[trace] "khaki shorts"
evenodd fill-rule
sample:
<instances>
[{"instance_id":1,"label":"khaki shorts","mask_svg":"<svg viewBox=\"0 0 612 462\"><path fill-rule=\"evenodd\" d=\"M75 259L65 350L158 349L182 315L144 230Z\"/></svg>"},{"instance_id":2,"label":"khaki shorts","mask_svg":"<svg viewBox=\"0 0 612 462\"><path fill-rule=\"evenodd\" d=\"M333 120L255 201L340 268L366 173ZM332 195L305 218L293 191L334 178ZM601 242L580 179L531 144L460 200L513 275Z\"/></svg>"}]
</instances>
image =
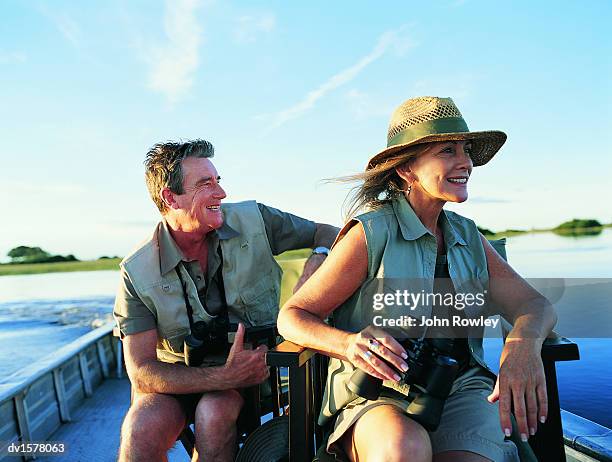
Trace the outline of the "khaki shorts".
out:
<instances>
[{"instance_id":1,"label":"khaki shorts","mask_svg":"<svg viewBox=\"0 0 612 462\"><path fill-rule=\"evenodd\" d=\"M486 399L493 389L495 381L491 374L478 365L474 365L461 374L455 381L445 404L439 427L436 431L429 434L434 454L447 451L470 451L496 462L511 462L520 461L517 448L513 442L505 438L500 426L498 404L491 404ZM387 404L393 405L405 411L410 403L409 399L402 399L394 397L381 396L377 401L359 399L350 404L338 414L333 431L328 440L327 450L331 453L342 454L342 450L336 442L361 416L374 407Z\"/></svg>"}]
</instances>

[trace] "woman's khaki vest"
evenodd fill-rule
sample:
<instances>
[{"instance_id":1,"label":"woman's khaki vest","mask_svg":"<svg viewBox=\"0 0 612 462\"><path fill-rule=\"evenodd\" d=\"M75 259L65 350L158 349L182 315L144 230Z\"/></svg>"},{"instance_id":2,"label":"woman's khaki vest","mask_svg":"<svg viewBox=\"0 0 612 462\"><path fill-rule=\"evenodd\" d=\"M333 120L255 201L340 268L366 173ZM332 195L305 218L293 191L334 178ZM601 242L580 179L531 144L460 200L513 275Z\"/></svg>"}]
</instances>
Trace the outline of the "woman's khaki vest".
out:
<instances>
[{"instance_id":1,"label":"woman's khaki vest","mask_svg":"<svg viewBox=\"0 0 612 462\"><path fill-rule=\"evenodd\" d=\"M436 238L421 222L403 196L375 210L359 216L347 224L340 233L338 240L357 222L361 223L365 232L368 256L368 270L366 279L360 288L332 314L334 327L351 332L358 332L371 323L373 310L372 287L382 288L386 291L396 283L417 284L424 293L432 293L437 252ZM489 278L485 253L477 228L474 222L455 213L443 210L440 216L440 222L446 246L449 273L456 291L458 287L462 293L488 293ZM354 371L353 365L349 362L331 358L319 422L323 424L347 404L359 398L347 389L346 382ZM473 361L488 369L483 356L482 340L483 328L471 328L468 342ZM465 314L470 317L487 316L493 314L488 305L465 307ZM399 385L395 382L388 381L383 384L406 394L409 387ZM431 306L422 306L419 314L431 317ZM411 330L410 337L419 336L422 332Z\"/></svg>"}]
</instances>

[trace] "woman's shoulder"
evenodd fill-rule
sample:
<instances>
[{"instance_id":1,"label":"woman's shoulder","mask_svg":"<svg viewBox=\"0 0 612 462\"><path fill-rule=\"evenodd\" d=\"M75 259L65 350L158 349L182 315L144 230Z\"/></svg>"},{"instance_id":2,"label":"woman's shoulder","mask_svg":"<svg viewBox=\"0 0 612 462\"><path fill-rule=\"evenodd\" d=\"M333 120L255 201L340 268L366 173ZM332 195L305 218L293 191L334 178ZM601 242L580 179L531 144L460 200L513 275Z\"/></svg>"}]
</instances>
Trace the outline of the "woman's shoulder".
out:
<instances>
[{"instance_id":1,"label":"woman's shoulder","mask_svg":"<svg viewBox=\"0 0 612 462\"><path fill-rule=\"evenodd\" d=\"M355 217L353 222L358 222L362 225L368 242L371 242L373 239L385 241L392 229L397 229L398 225L395 213L391 204L387 203L383 203L375 208L369 210L362 214Z\"/></svg>"},{"instance_id":2,"label":"woman's shoulder","mask_svg":"<svg viewBox=\"0 0 612 462\"><path fill-rule=\"evenodd\" d=\"M352 230L357 226L361 225L362 232L366 239L367 243L371 244L373 238L384 239L388 234L390 227L391 220L396 220L392 206L386 203L374 208L370 209L349 219L339 232L332 247L334 246ZM369 249L370 245L366 244Z\"/></svg>"},{"instance_id":3,"label":"woman's shoulder","mask_svg":"<svg viewBox=\"0 0 612 462\"><path fill-rule=\"evenodd\" d=\"M381 206L368 210L349 219L341 229L333 245L335 246L339 241L347 235L350 230L354 229L356 225L360 225L367 240L371 234L378 234L388 229L387 221L394 216L393 210L391 206L387 204L380 205Z\"/></svg>"},{"instance_id":4,"label":"woman's shoulder","mask_svg":"<svg viewBox=\"0 0 612 462\"><path fill-rule=\"evenodd\" d=\"M384 221L390 217L394 217L395 215L391 202L385 202L373 208L368 209L365 212L354 217L354 220L364 223L374 221Z\"/></svg>"}]
</instances>

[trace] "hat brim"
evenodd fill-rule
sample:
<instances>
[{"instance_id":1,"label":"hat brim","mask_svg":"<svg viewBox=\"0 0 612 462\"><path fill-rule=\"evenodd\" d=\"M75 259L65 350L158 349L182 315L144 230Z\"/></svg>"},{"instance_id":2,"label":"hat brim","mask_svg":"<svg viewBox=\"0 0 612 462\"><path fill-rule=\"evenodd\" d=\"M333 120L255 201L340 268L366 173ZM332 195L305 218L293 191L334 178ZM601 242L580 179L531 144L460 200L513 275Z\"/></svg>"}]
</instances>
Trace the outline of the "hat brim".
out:
<instances>
[{"instance_id":1,"label":"hat brim","mask_svg":"<svg viewBox=\"0 0 612 462\"><path fill-rule=\"evenodd\" d=\"M470 155L474 166L480 166L485 164L491 160L503 145L507 139L507 135L503 132L499 131L483 131L477 132L443 133L427 135L416 139L409 142L392 146L385 149L378 153L370 159L365 170L368 170L372 168L406 148L415 145L433 142L450 141L459 141L468 140L472 142L472 151Z\"/></svg>"}]
</instances>

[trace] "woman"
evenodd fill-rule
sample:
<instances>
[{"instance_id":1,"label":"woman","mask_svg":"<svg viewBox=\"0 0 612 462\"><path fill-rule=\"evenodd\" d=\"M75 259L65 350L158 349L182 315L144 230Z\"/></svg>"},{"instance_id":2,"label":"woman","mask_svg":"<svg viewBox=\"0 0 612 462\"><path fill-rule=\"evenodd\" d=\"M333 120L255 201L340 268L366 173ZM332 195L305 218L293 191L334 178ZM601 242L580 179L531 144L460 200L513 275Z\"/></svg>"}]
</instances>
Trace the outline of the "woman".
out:
<instances>
[{"instance_id":1,"label":"woman","mask_svg":"<svg viewBox=\"0 0 612 462\"><path fill-rule=\"evenodd\" d=\"M513 407L521 439L526 440L547 417L547 401L543 367L540 357L541 345L557 320L551 304L514 272L478 231L473 221L442 209L446 202L464 202L468 197L467 186L473 167L486 164L504 144L507 135L498 131L470 132L458 109L450 98L422 97L406 101L394 112L389 129L387 148L371 159L364 173L351 178L364 181L356 195L352 211L363 207L369 211L354 218L343 228L326 262L283 307L278 320L279 331L286 339L332 356L320 422L335 422L327 447L329 452L341 454L353 461L403 460L418 461L518 461L517 447L507 438L512 432L510 412ZM373 305L370 286L378 281L423 281L424 293L444 291L438 283L444 275L450 280L450 294L481 292L514 325L502 352L498 379L487 368L482 355L482 329L471 330L467 340L454 340L451 353L461 366L444 406L439 428L431 433L406 415L408 389L397 381L407 366L405 349L387 330L371 325ZM354 394L345 385L356 368L386 382L379 399L369 401ZM471 306L463 316L491 315L484 307ZM423 328L419 335L426 338L435 329ZM333 313L333 327L323 321ZM431 318L431 306L424 308L425 317Z\"/></svg>"}]
</instances>

